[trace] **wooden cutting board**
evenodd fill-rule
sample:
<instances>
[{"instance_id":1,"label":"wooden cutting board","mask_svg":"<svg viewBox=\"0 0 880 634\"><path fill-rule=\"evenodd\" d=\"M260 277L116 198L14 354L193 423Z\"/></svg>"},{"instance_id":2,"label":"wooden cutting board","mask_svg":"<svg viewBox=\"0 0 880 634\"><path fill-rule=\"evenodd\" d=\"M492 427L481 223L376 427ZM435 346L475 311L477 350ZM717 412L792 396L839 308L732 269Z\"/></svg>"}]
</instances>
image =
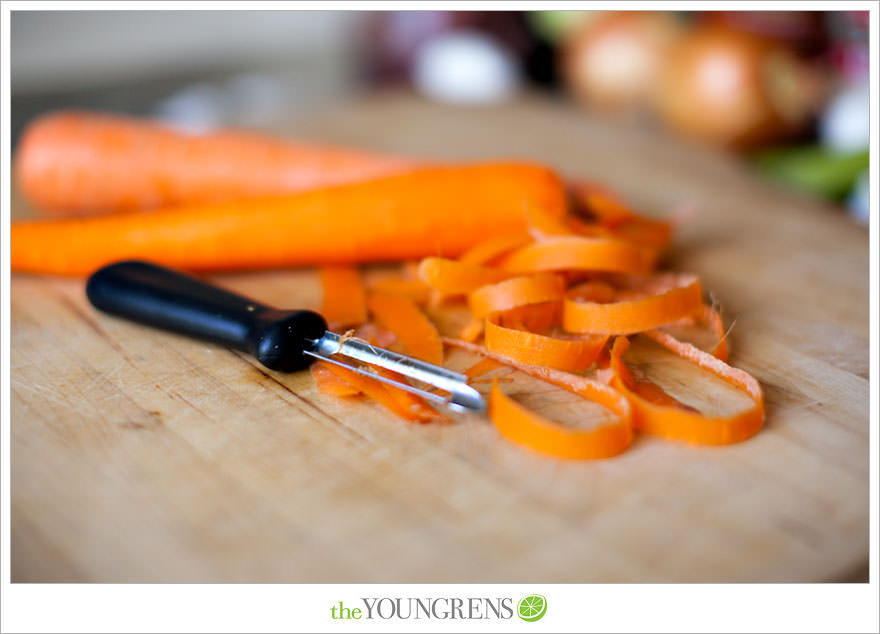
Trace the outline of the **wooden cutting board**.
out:
<instances>
[{"instance_id":1,"label":"wooden cutting board","mask_svg":"<svg viewBox=\"0 0 880 634\"><path fill-rule=\"evenodd\" d=\"M151 330L99 314L85 302L82 280L16 275L12 278L12 581L247 581L356 582L807 581L868 579L868 233L837 210L764 184L733 159L630 123L595 119L564 105L533 96L498 108L451 109L400 93L384 93L292 124L280 133L436 158L528 157L550 162L571 176L592 178L618 190L645 214L661 214L688 204L696 213L680 230L666 262L671 269L696 272L722 306L730 331L731 362L758 377L767 397L767 428L746 443L722 448L695 448L643 436L620 458L589 463L547 459L504 441L485 418L471 416L446 424L416 426L396 419L376 404L330 398L317 392L309 374L281 375L262 369L244 355ZM220 276L214 279L269 304L318 308L321 293L313 270L293 270ZM574 420L581 406L567 394L516 378L520 393L534 408ZM652 367L677 391L707 405L732 406L703 380L682 378L681 369L659 362ZM25 205L14 202L14 217L29 215Z\"/></svg>"}]
</instances>

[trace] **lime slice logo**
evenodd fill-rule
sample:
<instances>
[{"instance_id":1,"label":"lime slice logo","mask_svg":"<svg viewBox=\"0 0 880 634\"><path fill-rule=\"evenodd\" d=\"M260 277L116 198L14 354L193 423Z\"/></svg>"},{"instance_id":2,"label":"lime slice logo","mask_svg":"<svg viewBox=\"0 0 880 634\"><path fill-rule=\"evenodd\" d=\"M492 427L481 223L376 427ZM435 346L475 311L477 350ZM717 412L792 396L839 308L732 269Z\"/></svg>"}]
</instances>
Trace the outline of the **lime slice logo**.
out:
<instances>
[{"instance_id":1,"label":"lime slice logo","mask_svg":"<svg viewBox=\"0 0 880 634\"><path fill-rule=\"evenodd\" d=\"M534 622L539 620L545 615L547 608L547 602L544 596L540 595L529 595L520 600L518 607L518 615L523 621L530 622Z\"/></svg>"}]
</instances>

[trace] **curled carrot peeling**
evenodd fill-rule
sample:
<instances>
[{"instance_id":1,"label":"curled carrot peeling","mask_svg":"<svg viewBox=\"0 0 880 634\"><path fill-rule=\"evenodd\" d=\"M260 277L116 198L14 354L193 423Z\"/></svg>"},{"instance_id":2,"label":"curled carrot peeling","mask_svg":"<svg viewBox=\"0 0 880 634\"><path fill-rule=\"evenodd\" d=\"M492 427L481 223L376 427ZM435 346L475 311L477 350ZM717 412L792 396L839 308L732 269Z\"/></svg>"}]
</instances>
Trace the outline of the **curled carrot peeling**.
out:
<instances>
[{"instance_id":1,"label":"curled carrot peeling","mask_svg":"<svg viewBox=\"0 0 880 634\"><path fill-rule=\"evenodd\" d=\"M369 282L367 286L371 292L389 295L394 295L406 297L417 304L426 304L429 300L431 288L420 280L413 280L400 277L386 277Z\"/></svg>"},{"instance_id":2,"label":"curled carrot peeling","mask_svg":"<svg viewBox=\"0 0 880 634\"><path fill-rule=\"evenodd\" d=\"M691 275L662 274L642 281L637 285L618 289L615 295L624 297L635 295L636 298L607 303L600 301L580 301L578 298L608 300L607 286L598 288L594 285L572 290L564 300L563 325L566 331L610 335L635 333L659 327L700 312L703 306L701 289L698 277Z\"/></svg>"},{"instance_id":3,"label":"curled carrot peeling","mask_svg":"<svg viewBox=\"0 0 880 634\"><path fill-rule=\"evenodd\" d=\"M526 245L533 241L532 237L527 233L515 233L511 234L503 234L486 240L476 245L467 251L459 258L459 262L465 264L480 265L491 263L495 258L508 252Z\"/></svg>"},{"instance_id":4,"label":"curled carrot peeling","mask_svg":"<svg viewBox=\"0 0 880 634\"><path fill-rule=\"evenodd\" d=\"M501 269L515 273L525 273L543 271L582 270L616 272L627 273L648 273L652 269L655 256L651 251L633 245L622 240L573 236L562 236L540 241L517 250L503 257L499 264Z\"/></svg>"},{"instance_id":5,"label":"curled carrot peeling","mask_svg":"<svg viewBox=\"0 0 880 634\"><path fill-rule=\"evenodd\" d=\"M316 362L310 366L310 371L314 379L319 390L323 393L334 396L341 397L355 396L361 394L359 390L346 381L338 374L332 371L330 364L323 362Z\"/></svg>"},{"instance_id":6,"label":"curled carrot peeling","mask_svg":"<svg viewBox=\"0 0 880 634\"><path fill-rule=\"evenodd\" d=\"M622 417L612 423L589 430L570 429L535 414L502 393L495 380L489 399L489 417L501 434L511 440L544 454L571 459L594 459L611 457L624 451L632 441L632 431L624 416L628 411L628 405L625 400L615 401L613 397L607 399L607 405Z\"/></svg>"},{"instance_id":7,"label":"curled carrot peeling","mask_svg":"<svg viewBox=\"0 0 880 634\"><path fill-rule=\"evenodd\" d=\"M716 357L689 344L679 341L667 333L660 331L648 331L647 335L665 347L748 394L754 402L754 407L730 417L706 417L690 408L684 409L673 404L665 393L654 394L636 389L636 381L621 358L629 346L628 339L621 337L616 339L611 350L611 367L614 373L613 385L627 396L633 408L633 423L636 428L650 434L697 444L714 445L728 444L743 441L754 435L762 427L764 411L762 391L757 381L744 371L731 367Z\"/></svg>"},{"instance_id":8,"label":"curled carrot peeling","mask_svg":"<svg viewBox=\"0 0 880 634\"><path fill-rule=\"evenodd\" d=\"M561 300L565 292L565 285L563 279L557 275L544 273L531 276L518 277L494 284L484 286L469 294L468 299L468 304L472 314L477 318L484 317L490 313L508 310L520 306Z\"/></svg>"},{"instance_id":9,"label":"curled carrot peeling","mask_svg":"<svg viewBox=\"0 0 880 634\"><path fill-rule=\"evenodd\" d=\"M483 286L501 281L512 276L512 274L501 270L486 267L476 264L472 264L436 257L424 258L419 266L418 271L419 278L435 290L445 293L467 293Z\"/></svg>"},{"instance_id":10,"label":"curled carrot peeling","mask_svg":"<svg viewBox=\"0 0 880 634\"><path fill-rule=\"evenodd\" d=\"M436 328L422 311L410 300L405 297L375 293L369 296L367 302L368 308L379 324L394 334L407 353L422 360L439 365L443 360L443 348Z\"/></svg>"},{"instance_id":11,"label":"curled carrot peeling","mask_svg":"<svg viewBox=\"0 0 880 634\"><path fill-rule=\"evenodd\" d=\"M588 369L597 359L608 338L604 336L585 336L575 339L565 339L539 334L522 329L502 326L503 313L496 313L487 317L485 323L485 342L487 350L500 354L525 364L548 367L570 372L576 372Z\"/></svg>"},{"instance_id":12,"label":"curled carrot peeling","mask_svg":"<svg viewBox=\"0 0 880 634\"><path fill-rule=\"evenodd\" d=\"M431 408L420 398L401 389L360 374L354 371L337 365L324 363L326 370L334 374L351 387L357 393L362 393L379 402L393 412L404 419L421 422L427 422L439 417L438 413ZM325 380L323 385L327 386L329 382ZM375 373L380 374L378 368Z\"/></svg>"},{"instance_id":13,"label":"curled carrot peeling","mask_svg":"<svg viewBox=\"0 0 880 634\"><path fill-rule=\"evenodd\" d=\"M466 306L471 317L455 338L439 337L425 313L416 308L409 285L373 286L367 305L377 322L394 333L407 352L428 359L442 359L442 344L478 354L482 359L465 372L471 381L484 381L483 375L503 364L610 409L614 418L589 430L563 425L532 412L502 392L495 377L489 397L489 418L503 437L543 454L574 459L601 458L615 455L628 448L636 431L699 445L716 445L743 441L758 432L765 418L760 384L746 372L727 365L728 345L723 322L715 304L706 305L697 275L654 272L658 257L669 241L671 224L638 216L612 194L594 185L574 186L575 210L564 217L539 207L523 207L528 229L492 235L464 252L457 260L429 256L418 264L417 274L423 289L430 289L427 304L432 315L454 305ZM667 393L660 386L628 368L622 357L630 344L626 336L640 333L747 394L754 405L730 417L705 414ZM715 340L710 344L692 327L711 332ZM706 350L677 338L697 337ZM388 406L398 414L406 409L398 402Z\"/></svg>"}]
</instances>

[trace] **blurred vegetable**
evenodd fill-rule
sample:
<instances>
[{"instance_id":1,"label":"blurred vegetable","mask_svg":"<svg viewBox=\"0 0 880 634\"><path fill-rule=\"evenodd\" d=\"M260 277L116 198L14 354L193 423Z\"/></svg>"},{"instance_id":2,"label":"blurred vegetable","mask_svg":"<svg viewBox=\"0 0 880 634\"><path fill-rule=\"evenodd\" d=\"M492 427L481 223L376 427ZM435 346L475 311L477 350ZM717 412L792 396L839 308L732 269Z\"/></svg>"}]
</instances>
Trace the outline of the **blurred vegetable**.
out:
<instances>
[{"instance_id":1,"label":"blurred vegetable","mask_svg":"<svg viewBox=\"0 0 880 634\"><path fill-rule=\"evenodd\" d=\"M869 144L870 122L870 109L868 84L866 80L864 83L846 88L835 95L824 111L819 122L819 133L822 143L830 149L840 152L852 152L867 148Z\"/></svg>"},{"instance_id":2,"label":"blurred vegetable","mask_svg":"<svg viewBox=\"0 0 880 634\"><path fill-rule=\"evenodd\" d=\"M756 145L791 137L804 129L816 112L821 96L821 79L813 69L788 50L776 44L753 35L714 27L699 27L684 36L672 49L664 70L657 95L657 105L665 121L673 128L687 135L721 145L740 147Z\"/></svg>"},{"instance_id":3,"label":"blurred vegetable","mask_svg":"<svg viewBox=\"0 0 880 634\"><path fill-rule=\"evenodd\" d=\"M378 11L372 12L365 44L366 63L372 76L381 80L407 80L411 78L419 50L434 38L455 31L464 30L481 33L489 37L510 52L518 61L528 56L535 44L535 39L529 29L524 16L520 12L502 11Z\"/></svg>"},{"instance_id":4,"label":"blurred vegetable","mask_svg":"<svg viewBox=\"0 0 880 634\"><path fill-rule=\"evenodd\" d=\"M537 35L547 42L554 44L560 43L574 29L583 23L597 17L601 13L594 11L560 10L562 11L534 11L528 12L527 17L528 22Z\"/></svg>"},{"instance_id":5,"label":"blurred vegetable","mask_svg":"<svg viewBox=\"0 0 880 634\"><path fill-rule=\"evenodd\" d=\"M852 187L860 173L868 168L869 160L868 150L851 153L843 153L816 146L808 146L764 151L756 156L756 164L762 172L774 179L792 186L821 196L841 201Z\"/></svg>"},{"instance_id":6,"label":"blurred vegetable","mask_svg":"<svg viewBox=\"0 0 880 634\"><path fill-rule=\"evenodd\" d=\"M742 32L751 33L776 42L786 47L804 54L813 54L822 49L824 42L823 11L733 11L711 11L701 13L700 18L707 23L725 27Z\"/></svg>"},{"instance_id":7,"label":"blurred vegetable","mask_svg":"<svg viewBox=\"0 0 880 634\"><path fill-rule=\"evenodd\" d=\"M413 72L414 83L421 93L440 102L462 105L487 104L499 102L510 98L519 86L520 80L517 60L512 53L494 38L474 30L457 30L437 35L425 43L417 52Z\"/></svg>"},{"instance_id":8,"label":"blurred vegetable","mask_svg":"<svg viewBox=\"0 0 880 634\"><path fill-rule=\"evenodd\" d=\"M415 161L354 150L309 143L287 142L248 132L225 130L203 135L184 134L152 122L108 114L62 111L39 118L28 127L16 150L16 178L26 199L35 206L58 215L91 215L110 211L146 209L181 204L221 201L243 197L295 192L384 176L416 167Z\"/></svg>"},{"instance_id":9,"label":"blurred vegetable","mask_svg":"<svg viewBox=\"0 0 880 634\"><path fill-rule=\"evenodd\" d=\"M568 86L578 100L586 104L610 110L647 105L653 92L654 85L670 48L681 34L681 26L676 16L662 12L606 12L593 19L585 21L568 35L562 60L564 77Z\"/></svg>"}]
</instances>

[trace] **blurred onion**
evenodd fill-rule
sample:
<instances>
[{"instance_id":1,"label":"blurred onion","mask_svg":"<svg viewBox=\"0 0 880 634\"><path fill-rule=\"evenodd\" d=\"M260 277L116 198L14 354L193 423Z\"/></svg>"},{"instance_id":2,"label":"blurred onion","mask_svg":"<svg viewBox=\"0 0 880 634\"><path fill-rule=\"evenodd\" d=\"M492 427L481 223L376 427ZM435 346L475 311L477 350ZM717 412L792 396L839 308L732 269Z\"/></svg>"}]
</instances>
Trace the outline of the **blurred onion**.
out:
<instances>
[{"instance_id":1,"label":"blurred onion","mask_svg":"<svg viewBox=\"0 0 880 634\"><path fill-rule=\"evenodd\" d=\"M462 105L489 104L505 100L513 95L520 83L518 64L514 56L495 39L480 32L469 30L458 30L437 35L421 46L416 55L413 73L413 80L418 90L426 96L441 102Z\"/></svg>"},{"instance_id":2,"label":"blurred onion","mask_svg":"<svg viewBox=\"0 0 880 634\"><path fill-rule=\"evenodd\" d=\"M667 123L682 133L721 145L738 146L752 146L789 137L803 129L817 110L820 93L820 81L813 71L789 50L753 35L713 27L697 28L681 39L672 49L664 69L656 97L658 109Z\"/></svg>"},{"instance_id":3,"label":"blurred onion","mask_svg":"<svg viewBox=\"0 0 880 634\"><path fill-rule=\"evenodd\" d=\"M848 87L836 94L823 113L819 123L819 131L822 144L829 148L841 152L850 152L867 148L869 144L870 124L870 104L869 87L867 81L862 84Z\"/></svg>"},{"instance_id":4,"label":"blurred onion","mask_svg":"<svg viewBox=\"0 0 880 634\"><path fill-rule=\"evenodd\" d=\"M668 50L681 34L681 26L675 17L663 12L605 12L583 23L569 34L563 53L563 75L569 88L580 102L608 110L624 109L646 105Z\"/></svg>"}]
</instances>

